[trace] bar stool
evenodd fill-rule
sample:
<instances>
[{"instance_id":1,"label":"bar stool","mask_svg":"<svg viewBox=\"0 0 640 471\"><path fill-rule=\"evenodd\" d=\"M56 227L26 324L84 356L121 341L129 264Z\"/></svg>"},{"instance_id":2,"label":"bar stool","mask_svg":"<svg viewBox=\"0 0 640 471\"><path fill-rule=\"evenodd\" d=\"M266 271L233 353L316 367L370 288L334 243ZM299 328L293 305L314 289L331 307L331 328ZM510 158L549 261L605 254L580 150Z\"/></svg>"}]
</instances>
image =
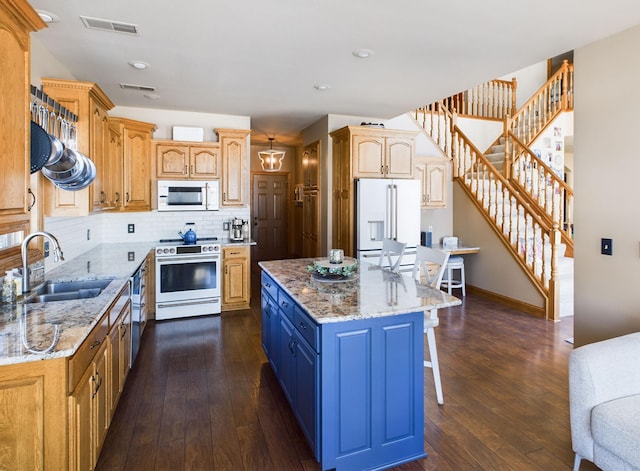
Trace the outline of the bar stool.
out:
<instances>
[{"instance_id":1,"label":"bar stool","mask_svg":"<svg viewBox=\"0 0 640 471\"><path fill-rule=\"evenodd\" d=\"M412 275L417 284L424 284L432 288L439 289L441 285L443 275L449 259L449 253L422 246L416 247L416 258L414 264ZM439 324L439 319L437 313L437 309L431 309L428 314L425 311L424 326L424 333L426 334L429 353L429 360L424 360L423 365L432 369L436 394L437 402L442 405L444 403L435 335L435 329Z\"/></svg>"},{"instance_id":2,"label":"bar stool","mask_svg":"<svg viewBox=\"0 0 640 471\"><path fill-rule=\"evenodd\" d=\"M442 278L441 287L446 287L448 294L452 294L452 289L457 288L462 288L462 296L466 296L465 283L464 260L463 256L454 256L449 258L446 269L446 278ZM454 276L454 270L460 270L460 278L455 280Z\"/></svg>"}]
</instances>

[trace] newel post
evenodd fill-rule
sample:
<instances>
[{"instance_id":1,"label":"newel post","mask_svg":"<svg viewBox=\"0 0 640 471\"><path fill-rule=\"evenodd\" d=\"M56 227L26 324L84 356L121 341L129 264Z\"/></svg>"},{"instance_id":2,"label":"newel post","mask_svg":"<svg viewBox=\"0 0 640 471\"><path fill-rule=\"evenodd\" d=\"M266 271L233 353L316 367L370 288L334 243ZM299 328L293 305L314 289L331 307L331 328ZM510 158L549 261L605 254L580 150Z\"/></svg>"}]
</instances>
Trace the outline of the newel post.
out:
<instances>
[{"instance_id":1,"label":"newel post","mask_svg":"<svg viewBox=\"0 0 640 471\"><path fill-rule=\"evenodd\" d=\"M562 81L561 79L562 89L561 102L562 110L564 111L568 110L568 89L569 75L568 70L569 72L568 59L564 59L561 67L562 69Z\"/></svg>"}]
</instances>

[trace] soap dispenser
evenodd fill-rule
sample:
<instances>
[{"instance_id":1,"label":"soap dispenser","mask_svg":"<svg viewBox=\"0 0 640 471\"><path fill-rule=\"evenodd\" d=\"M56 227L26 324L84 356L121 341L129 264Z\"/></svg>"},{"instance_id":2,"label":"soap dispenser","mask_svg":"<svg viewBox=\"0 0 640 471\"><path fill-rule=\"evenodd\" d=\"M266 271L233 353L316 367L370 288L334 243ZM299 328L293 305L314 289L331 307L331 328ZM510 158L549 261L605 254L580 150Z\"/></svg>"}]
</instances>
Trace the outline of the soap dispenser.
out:
<instances>
[{"instance_id":1,"label":"soap dispenser","mask_svg":"<svg viewBox=\"0 0 640 471\"><path fill-rule=\"evenodd\" d=\"M13 279L13 271L7 271L3 281L2 288L2 302L9 304L16 302L16 285Z\"/></svg>"}]
</instances>

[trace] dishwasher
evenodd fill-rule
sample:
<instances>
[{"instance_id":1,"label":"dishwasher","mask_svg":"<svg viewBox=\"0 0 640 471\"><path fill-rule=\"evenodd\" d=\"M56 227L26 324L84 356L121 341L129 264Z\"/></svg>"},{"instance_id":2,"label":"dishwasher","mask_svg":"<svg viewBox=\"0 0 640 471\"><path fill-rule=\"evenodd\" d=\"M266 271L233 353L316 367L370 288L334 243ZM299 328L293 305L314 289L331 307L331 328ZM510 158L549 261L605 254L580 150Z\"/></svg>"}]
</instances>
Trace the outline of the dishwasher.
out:
<instances>
[{"instance_id":1,"label":"dishwasher","mask_svg":"<svg viewBox=\"0 0 640 471\"><path fill-rule=\"evenodd\" d=\"M141 314L142 310L141 301L141 287L143 272L144 269L141 265L131 278L131 287L132 291L131 302L131 353L130 364L132 368L140 347L141 333Z\"/></svg>"}]
</instances>

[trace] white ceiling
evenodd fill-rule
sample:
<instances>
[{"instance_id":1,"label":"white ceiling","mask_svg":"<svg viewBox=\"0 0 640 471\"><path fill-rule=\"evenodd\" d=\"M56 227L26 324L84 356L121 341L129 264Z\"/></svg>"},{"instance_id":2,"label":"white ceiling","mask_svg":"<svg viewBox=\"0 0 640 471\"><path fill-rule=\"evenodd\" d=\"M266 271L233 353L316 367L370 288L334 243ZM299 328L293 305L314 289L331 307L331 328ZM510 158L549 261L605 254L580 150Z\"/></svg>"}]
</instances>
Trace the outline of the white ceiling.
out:
<instances>
[{"instance_id":1,"label":"white ceiling","mask_svg":"<svg viewBox=\"0 0 640 471\"><path fill-rule=\"evenodd\" d=\"M34 35L78 80L97 82L116 105L251 116L253 141L276 135L276 142L286 143L298 132L324 115L335 114L388 118L589 43L640 23L640 2L636 0L609 0L605 2L586 2L582 0L457 0L182 0L105 0L31 0L32 7L54 13L60 20ZM86 29L79 15L138 25L139 36ZM120 89L122 83L156 87L157 100L145 99L143 92ZM360 60L351 54L358 48L372 49L375 56ZM147 70L135 70L127 64L134 59L151 64ZM313 87L317 84L329 84L331 89L320 92Z\"/></svg>"}]
</instances>

